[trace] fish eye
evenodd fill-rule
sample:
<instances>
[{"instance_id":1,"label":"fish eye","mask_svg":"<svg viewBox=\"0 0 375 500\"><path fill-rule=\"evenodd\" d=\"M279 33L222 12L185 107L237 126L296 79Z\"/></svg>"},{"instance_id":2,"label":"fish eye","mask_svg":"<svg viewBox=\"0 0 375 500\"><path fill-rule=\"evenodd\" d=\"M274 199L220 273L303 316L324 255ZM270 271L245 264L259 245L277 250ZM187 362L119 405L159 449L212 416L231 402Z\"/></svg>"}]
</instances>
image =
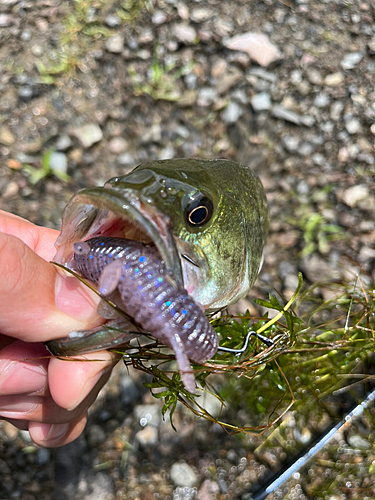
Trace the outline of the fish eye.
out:
<instances>
[{"instance_id":1,"label":"fish eye","mask_svg":"<svg viewBox=\"0 0 375 500\"><path fill-rule=\"evenodd\" d=\"M191 227L201 226L208 222L211 218L213 213L213 205L212 200L202 193L198 192L192 196L189 200L185 210L187 222Z\"/></svg>"}]
</instances>

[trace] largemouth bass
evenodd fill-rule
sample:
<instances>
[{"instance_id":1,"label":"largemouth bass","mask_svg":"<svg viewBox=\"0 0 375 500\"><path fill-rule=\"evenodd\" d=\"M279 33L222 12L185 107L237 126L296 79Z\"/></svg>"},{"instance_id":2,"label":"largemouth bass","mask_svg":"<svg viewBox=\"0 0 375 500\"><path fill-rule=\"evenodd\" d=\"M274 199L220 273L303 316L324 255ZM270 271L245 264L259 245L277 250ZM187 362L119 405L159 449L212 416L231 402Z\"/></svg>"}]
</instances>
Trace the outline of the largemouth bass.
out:
<instances>
[{"instance_id":1,"label":"largemouth bass","mask_svg":"<svg viewBox=\"0 0 375 500\"><path fill-rule=\"evenodd\" d=\"M63 214L62 229L56 244L57 250L56 261L77 270L74 258L77 244L98 237L113 237L140 242L144 245L155 247L169 276L175 283L175 287L186 291L193 301L207 312L214 312L235 302L247 294L254 283L262 263L263 250L268 229L268 212L265 194L260 180L251 169L226 160L205 160L175 159L150 162L137 167L130 174L112 179L102 187L84 189L72 197ZM70 337L48 343L49 348L54 354L70 355L118 345L120 335L99 327L94 331L73 333ZM188 351L188 345L182 343L182 350ZM175 350L173 342L166 342Z\"/></svg>"}]
</instances>

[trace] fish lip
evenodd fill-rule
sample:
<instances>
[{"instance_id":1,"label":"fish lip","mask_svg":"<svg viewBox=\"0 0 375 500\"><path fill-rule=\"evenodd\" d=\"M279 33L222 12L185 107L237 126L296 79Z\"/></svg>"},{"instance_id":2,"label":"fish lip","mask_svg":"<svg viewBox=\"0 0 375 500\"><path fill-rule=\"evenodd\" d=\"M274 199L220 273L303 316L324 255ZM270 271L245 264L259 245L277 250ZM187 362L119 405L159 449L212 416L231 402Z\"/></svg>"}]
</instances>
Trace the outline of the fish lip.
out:
<instances>
[{"instance_id":1,"label":"fish lip","mask_svg":"<svg viewBox=\"0 0 375 500\"><path fill-rule=\"evenodd\" d=\"M70 267L73 253L73 244L78 241L86 240L98 235L97 231L90 231L95 221L95 214L99 214L101 209L107 210L123 221L133 223L143 231L153 242L157 248L167 268L179 284L183 284L183 276L180 258L172 230L170 218L158 210L142 196L129 189L116 190L115 188L101 187L83 189L72 197L63 213L61 232L55 244L57 251L55 258L56 262ZM86 231L79 232L72 228L72 223L78 225L89 217L90 211L92 212L92 222L87 224Z\"/></svg>"}]
</instances>

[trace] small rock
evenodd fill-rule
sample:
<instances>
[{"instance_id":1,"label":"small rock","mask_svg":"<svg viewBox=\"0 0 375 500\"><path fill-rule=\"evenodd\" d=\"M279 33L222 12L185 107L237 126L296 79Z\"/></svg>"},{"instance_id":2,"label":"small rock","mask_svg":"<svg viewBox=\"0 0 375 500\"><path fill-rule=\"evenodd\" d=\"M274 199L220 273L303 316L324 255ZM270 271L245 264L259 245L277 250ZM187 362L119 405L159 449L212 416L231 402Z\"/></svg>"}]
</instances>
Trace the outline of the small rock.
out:
<instances>
[{"instance_id":1,"label":"small rock","mask_svg":"<svg viewBox=\"0 0 375 500\"><path fill-rule=\"evenodd\" d=\"M89 494L83 496L83 500L91 500L93 499L98 500L115 500L114 486L111 478L108 474L101 472L97 472L90 480L90 485Z\"/></svg>"},{"instance_id":2,"label":"small rock","mask_svg":"<svg viewBox=\"0 0 375 500\"><path fill-rule=\"evenodd\" d=\"M351 447L362 450L368 450L371 448L371 444L367 440L363 438L360 435L356 434L355 435L349 436L347 440Z\"/></svg>"},{"instance_id":3,"label":"small rock","mask_svg":"<svg viewBox=\"0 0 375 500\"><path fill-rule=\"evenodd\" d=\"M176 486L185 487L192 487L197 481L196 475L191 467L185 462L181 461L173 464L170 470L170 477L172 481Z\"/></svg>"},{"instance_id":4,"label":"small rock","mask_svg":"<svg viewBox=\"0 0 375 500\"><path fill-rule=\"evenodd\" d=\"M101 426L96 424L91 424L93 425L88 426L87 433L87 440L91 448L94 448L105 442L106 438L106 434Z\"/></svg>"},{"instance_id":5,"label":"small rock","mask_svg":"<svg viewBox=\"0 0 375 500\"><path fill-rule=\"evenodd\" d=\"M344 105L342 101L335 101L332 105L330 111L330 116L332 120L337 121L340 119L342 111L343 111L344 107Z\"/></svg>"},{"instance_id":6,"label":"small rock","mask_svg":"<svg viewBox=\"0 0 375 500\"><path fill-rule=\"evenodd\" d=\"M241 106L235 102L230 102L229 104L221 114L221 117L225 123L230 124L237 122L238 118L243 115L243 110Z\"/></svg>"},{"instance_id":7,"label":"small rock","mask_svg":"<svg viewBox=\"0 0 375 500\"><path fill-rule=\"evenodd\" d=\"M290 152L294 152L298 150L299 144L299 140L296 136L286 135L281 137L281 141L286 150Z\"/></svg>"},{"instance_id":8,"label":"small rock","mask_svg":"<svg viewBox=\"0 0 375 500\"><path fill-rule=\"evenodd\" d=\"M196 31L193 27L189 25L184 23L179 23L181 24L175 24L172 28L172 32L174 36L179 42L187 45L196 43L198 40L197 32Z\"/></svg>"},{"instance_id":9,"label":"small rock","mask_svg":"<svg viewBox=\"0 0 375 500\"><path fill-rule=\"evenodd\" d=\"M70 148L73 144L72 145L72 141L69 136L70 135L65 134L60 136L59 136L57 140L55 145L55 149L58 151L65 151Z\"/></svg>"},{"instance_id":10,"label":"small rock","mask_svg":"<svg viewBox=\"0 0 375 500\"><path fill-rule=\"evenodd\" d=\"M272 114L274 117L288 121L297 125L301 124L300 116L296 113L287 109L280 105L275 105L272 109Z\"/></svg>"},{"instance_id":11,"label":"small rock","mask_svg":"<svg viewBox=\"0 0 375 500\"><path fill-rule=\"evenodd\" d=\"M264 80L268 82L273 83L277 81L277 76L275 73L267 71L262 68L256 67L250 69L247 74L250 75L255 76Z\"/></svg>"},{"instance_id":12,"label":"small rock","mask_svg":"<svg viewBox=\"0 0 375 500\"><path fill-rule=\"evenodd\" d=\"M318 93L315 98L313 103L316 107L321 108L322 108L326 107L329 103L330 102L329 98L326 94L322 93Z\"/></svg>"},{"instance_id":13,"label":"small rock","mask_svg":"<svg viewBox=\"0 0 375 500\"><path fill-rule=\"evenodd\" d=\"M115 15L107 15L105 19L105 23L108 27L113 28L121 25L121 20L119 16Z\"/></svg>"},{"instance_id":14,"label":"small rock","mask_svg":"<svg viewBox=\"0 0 375 500\"><path fill-rule=\"evenodd\" d=\"M367 44L367 48L368 48L369 55L375 55L375 34Z\"/></svg>"},{"instance_id":15,"label":"small rock","mask_svg":"<svg viewBox=\"0 0 375 500\"><path fill-rule=\"evenodd\" d=\"M320 85L323 83L323 79L321 73L317 70L314 68L312 68L308 70L307 75L309 82L315 85Z\"/></svg>"},{"instance_id":16,"label":"small rock","mask_svg":"<svg viewBox=\"0 0 375 500\"><path fill-rule=\"evenodd\" d=\"M167 18L167 16L164 11L160 10L156 9L158 10L155 10L152 16L152 23L156 25L160 25L166 22Z\"/></svg>"},{"instance_id":17,"label":"small rock","mask_svg":"<svg viewBox=\"0 0 375 500\"><path fill-rule=\"evenodd\" d=\"M106 42L105 47L108 52L115 53L121 53L123 49L124 43L124 39L123 35L119 34L116 34L116 35L109 37Z\"/></svg>"},{"instance_id":18,"label":"small rock","mask_svg":"<svg viewBox=\"0 0 375 500\"><path fill-rule=\"evenodd\" d=\"M326 76L324 80L324 83L329 86L336 87L334 86L339 86L344 80L344 76L342 73L338 72Z\"/></svg>"},{"instance_id":19,"label":"small rock","mask_svg":"<svg viewBox=\"0 0 375 500\"><path fill-rule=\"evenodd\" d=\"M348 133L350 134L354 134L358 132L361 126L360 121L356 118L354 117L350 119L345 123L345 127Z\"/></svg>"},{"instance_id":20,"label":"small rock","mask_svg":"<svg viewBox=\"0 0 375 500\"><path fill-rule=\"evenodd\" d=\"M163 148L158 156L159 159L171 159L175 157L176 153L175 149L171 146L165 146L167 147Z\"/></svg>"},{"instance_id":21,"label":"small rock","mask_svg":"<svg viewBox=\"0 0 375 500\"><path fill-rule=\"evenodd\" d=\"M340 64L343 69L345 70L349 70L354 69L357 65L362 59L363 57L363 53L361 52L351 52L353 53L346 54L342 60Z\"/></svg>"},{"instance_id":22,"label":"small rock","mask_svg":"<svg viewBox=\"0 0 375 500\"><path fill-rule=\"evenodd\" d=\"M0 144L2 144L5 146L12 146L15 142L15 137L11 131L6 127L2 127L0 130Z\"/></svg>"},{"instance_id":23,"label":"small rock","mask_svg":"<svg viewBox=\"0 0 375 500\"><path fill-rule=\"evenodd\" d=\"M117 158L117 162L119 165L128 166L135 166L136 164L136 160L133 155L132 155L128 152L122 154Z\"/></svg>"},{"instance_id":24,"label":"small rock","mask_svg":"<svg viewBox=\"0 0 375 500\"><path fill-rule=\"evenodd\" d=\"M27 42L31 40L32 34L30 30L23 30L20 37L22 41Z\"/></svg>"},{"instance_id":25,"label":"small rock","mask_svg":"<svg viewBox=\"0 0 375 500\"><path fill-rule=\"evenodd\" d=\"M56 172L67 173L68 164L68 160L66 155L64 153L60 152L55 152L55 151L51 153L49 160L49 166L52 171Z\"/></svg>"},{"instance_id":26,"label":"small rock","mask_svg":"<svg viewBox=\"0 0 375 500\"><path fill-rule=\"evenodd\" d=\"M277 46L271 43L267 35L253 32L247 32L233 37L225 41L224 44L229 50L236 50L248 53L251 59L265 68L275 61L281 59L282 55Z\"/></svg>"},{"instance_id":27,"label":"small rock","mask_svg":"<svg viewBox=\"0 0 375 500\"><path fill-rule=\"evenodd\" d=\"M267 110L271 108L271 99L269 94L265 92L261 92L263 93L255 94L251 99L251 105L254 111L258 112L259 111Z\"/></svg>"},{"instance_id":28,"label":"small rock","mask_svg":"<svg viewBox=\"0 0 375 500\"><path fill-rule=\"evenodd\" d=\"M318 281L327 281L336 279L340 279L342 277L336 265L331 264L321 257L316 254L314 254L304 257L301 261L301 268L304 274L306 275L310 282L314 283Z\"/></svg>"},{"instance_id":29,"label":"small rock","mask_svg":"<svg viewBox=\"0 0 375 500\"><path fill-rule=\"evenodd\" d=\"M6 14L0 14L0 27L8 27L14 24L15 20L13 16Z\"/></svg>"},{"instance_id":30,"label":"small rock","mask_svg":"<svg viewBox=\"0 0 375 500\"><path fill-rule=\"evenodd\" d=\"M218 485L215 481L207 479L206 479L201 486L198 492L197 499L198 500L212 500L218 498L219 492L220 494L220 489Z\"/></svg>"},{"instance_id":31,"label":"small rock","mask_svg":"<svg viewBox=\"0 0 375 500\"><path fill-rule=\"evenodd\" d=\"M217 94L215 89L210 87L204 87L199 90L197 98L197 102L198 106L206 107L211 105L217 98Z\"/></svg>"},{"instance_id":32,"label":"small rock","mask_svg":"<svg viewBox=\"0 0 375 500\"><path fill-rule=\"evenodd\" d=\"M155 446L158 442L158 430L156 427L152 426L146 426L145 428L139 431L135 434L135 438L142 446L146 447L151 446Z\"/></svg>"},{"instance_id":33,"label":"small rock","mask_svg":"<svg viewBox=\"0 0 375 500\"><path fill-rule=\"evenodd\" d=\"M13 425L9 422L5 421L1 421L1 426L2 430L5 435L6 436L5 441L14 441L19 436L19 432L18 428Z\"/></svg>"},{"instance_id":34,"label":"small rock","mask_svg":"<svg viewBox=\"0 0 375 500\"><path fill-rule=\"evenodd\" d=\"M242 77L242 73L239 71L235 71L235 72L224 75L223 77L219 79L216 89L219 95L227 93L234 85L240 81Z\"/></svg>"},{"instance_id":35,"label":"small rock","mask_svg":"<svg viewBox=\"0 0 375 500\"><path fill-rule=\"evenodd\" d=\"M79 140L84 148L89 148L94 144L102 140L103 134L101 128L95 123L89 123L79 127L72 130L72 134Z\"/></svg>"},{"instance_id":36,"label":"small rock","mask_svg":"<svg viewBox=\"0 0 375 500\"><path fill-rule=\"evenodd\" d=\"M7 184L3 193L2 194L2 199L6 200L7 199L11 198L16 195L17 195L19 191L19 187L17 183L13 181L12 181Z\"/></svg>"},{"instance_id":37,"label":"small rock","mask_svg":"<svg viewBox=\"0 0 375 500\"><path fill-rule=\"evenodd\" d=\"M159 123L155 123L144 133L141 139L141 143L144 144L153 142L158 143L160 142L162 138L161 131L161 127Z\"/></svg>"},{"instance_id":38,"label":"small rock","mask_svg":"<svg viewBox=\"0 0 375 500\"><path fill-rule=\"evenodd\" d=\"M42 56L44 52L44 48L43 46L38 44L33 44L31 48L31 52L32 52L34 56L39 57L41 57Z\"/></svg>"},{"instance_id":39,"label":"small rock","mask_svg":"<svg viewBox=\"0 0 375 500\"><path fill-rule=\"evenodd\" d=\"M128 147L128 143L124 138L120 137L113 137L109 142L108 146L110 151L115 154L118 155L125 152Z\"/></svg>"},{"instance_id":40,"label":"small rock","mask_svg":"<svg viewBox=\"0 0 375 500\"><path fill-rule=\"evenodd\" d=\"M47 448L40 448L37 450L36 457L36 461L38 465L44 465L50 462L51 456L51 450Z\"/></svg>"},{"instance_id":41,"label":"small rock","mask_svg":"<svg viewBox=\"0 0 375 500\"><path fill-rule=\"evenodd\" d=\"M358 205L359 202L365 199L369 196L369 189L367 185L357 185L349 188L344 191L343 196L343 200L345 204L352 208Z\"/></svg>"},{"instance_id":42,"label":"small rock","mask_svg":"<svg viewBox=\"0 0 375 500\"><path fill-rule=\"evenodd\" d=\"M198 23L202 22L208 19L213 15L213 11L211 9L205 8L195 8L197 9L193 9L190 15L190 18L193 22Z\"/></svg>"}]
</instances>

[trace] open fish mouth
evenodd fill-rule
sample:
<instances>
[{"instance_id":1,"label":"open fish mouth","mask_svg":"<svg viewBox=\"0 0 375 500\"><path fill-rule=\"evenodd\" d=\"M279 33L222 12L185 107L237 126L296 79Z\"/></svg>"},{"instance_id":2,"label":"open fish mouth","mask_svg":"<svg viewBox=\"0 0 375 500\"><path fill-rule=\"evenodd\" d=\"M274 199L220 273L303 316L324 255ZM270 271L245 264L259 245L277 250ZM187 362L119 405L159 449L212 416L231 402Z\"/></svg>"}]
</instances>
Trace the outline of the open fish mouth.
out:
<instances>
[{"instance_id":1,"label":"open fish mouth","mask_svg":"<svg viewBox=\"0 0 375 500\"><path fill-rule=\"evenodd\" d=\"M55 244L57 250L55 261L74 270L73 249L73 243L87 240L96 236L104 236L119 237L137 241L146 244L154 244L158 250L167 270L171 272L174 278L179 284L183 285L183 278L180 257L177 249L172 231L170 218L157 210L154 206L130 189L117 190L109 187L96 187L82 190L71 199L64 211L61 232Z\"/></svg>"}]
</instances>

